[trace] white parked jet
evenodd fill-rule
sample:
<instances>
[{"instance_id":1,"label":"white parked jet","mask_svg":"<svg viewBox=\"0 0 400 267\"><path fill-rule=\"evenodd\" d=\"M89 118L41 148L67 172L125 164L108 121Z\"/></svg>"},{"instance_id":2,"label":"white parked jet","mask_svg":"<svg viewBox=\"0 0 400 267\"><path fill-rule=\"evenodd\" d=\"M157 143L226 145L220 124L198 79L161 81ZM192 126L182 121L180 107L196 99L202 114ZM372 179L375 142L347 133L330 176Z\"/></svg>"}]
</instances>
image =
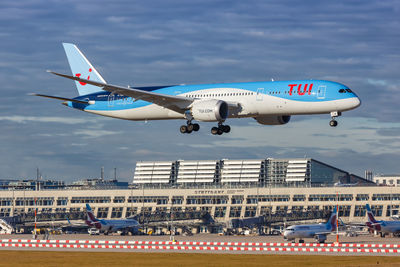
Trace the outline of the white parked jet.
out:
<instances>
[{"instance_id":1,"label":"white parked jet","mask_svg":"<svg viewBox=\"0 0 400 267\"><path fill-rule=\"evenodd\" d=\"M324 243L327 238L327 235L335 231L337 223L337 211L336 206L327 223L314 224L302 225L293 225L286 228L283 233L284 239L295 242L295 239L298 238L300 243L304 243L304 238L313 238L320 243Z\"/></svg>"},{"instance_id":2,"label":"white parked jet","mask_svg":"<svg viewBox=\"0 0 400 267\"><path fill-rule=\"evenodd\" d=\"M230 131L230 127L223 123L229 118L254 118L258 123L266 125L278 125L288 123L292 115L319 114L331 114L330 126L337 126L336 117L340 116L342 112L357 108L361 102L354 92L345 85L335 82L320 80L301 80L214 84L180 85L173 86L126 87L108 84L81 52L74 44L63 43L73 76L49 71L56 75L74 80L79 93L79 97L69 98L39 94L34 95L62 100L64 105L94 114L135 121L177 119L182 119L188 122L180 127L181 133L189 133L199 130L200 126L193 121L217 122L218 126L211 129L212 134L219 135Z\"/></svg>"},{"instance_id":3,"label":"white parked jet","mask_svg":"<svg viewBox=\"0 0 400 267\"><path fill-rule=\"evenodd\" d=\"M380 233L381 237L385 237L386 234L393 233L394 235L399 236L400 234L400 221L386 221L382 220L378 221L376 220L370 207L369 204L366 204L367 213L368 221L366 224L370 230L375 230Z\"/></svg>"},{"instance_id":4,"label":"white parked jet","mask_svg":"<svg viewBox=\"0 0 400 267\"><path fill-rule=\"evenodd\" d=\"M109 233L118 231L122 231L123 233L130 232L134 231L138 226L139 224L137 220L131 219L119 219L111 220L97 219L93 213L93 212L89 204L86 204L87 216L86 224L90 227L96 228L100 230L102 232L107 235Z\"/></svg>"}]
</instances>

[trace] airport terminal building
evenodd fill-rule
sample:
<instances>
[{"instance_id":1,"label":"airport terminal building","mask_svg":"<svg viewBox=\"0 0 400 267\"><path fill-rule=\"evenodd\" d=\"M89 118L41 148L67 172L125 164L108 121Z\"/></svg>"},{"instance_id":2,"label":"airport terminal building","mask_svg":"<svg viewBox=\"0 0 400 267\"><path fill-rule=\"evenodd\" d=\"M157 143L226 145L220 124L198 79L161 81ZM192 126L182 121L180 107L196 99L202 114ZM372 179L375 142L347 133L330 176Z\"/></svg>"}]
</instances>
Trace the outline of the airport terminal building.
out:
<instances>
[{"instance_id":1,"label":"airport terminal building","mask_svg":"<svg viewBox=\"0 0 400 267\"><path fill-rule=\"evenodd\" d=\"M377 219L386 219L400 213L400 187L378 186L373 182L311 158L291 159L278 159L268 158L254 160L219 160L187 161L183 160L155 162L137 162L132 184L128 185L116 181L106 183L106 187L96 186L79 186L75 183L69 186L62 183L57 186L41 188L40 184L34 188L21 185L2 184L0 198L0 218L34 211L35 207L42 213L63 212L84 212L86 203L90 203L98 218L122 218L142 214L173 212L207 211L217 223L228 223L231 219L255 217L265 214L288 213L299 211L332 210L334 205L339 204L339 215L344 222L366 222L365 204L369 203L374 211Z\"/></svg>"}]
</instances>

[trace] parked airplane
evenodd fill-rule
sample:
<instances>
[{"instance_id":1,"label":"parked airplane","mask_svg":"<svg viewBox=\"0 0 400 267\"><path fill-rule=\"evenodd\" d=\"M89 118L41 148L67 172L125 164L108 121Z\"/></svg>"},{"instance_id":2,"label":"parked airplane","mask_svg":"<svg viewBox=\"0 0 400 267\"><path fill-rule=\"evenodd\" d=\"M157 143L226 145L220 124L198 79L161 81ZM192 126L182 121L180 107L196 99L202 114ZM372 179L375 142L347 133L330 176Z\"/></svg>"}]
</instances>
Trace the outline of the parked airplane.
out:
<instances>
[{"instance_id":1,"label":"parked airplane","mask_svg":"<svg viewBox=\"0 0 400 267\"><path fill-rule=\"evenodd\" d=\"M122 231L123 233L127 232L132 231L137 228L139 224L137 220L131 219L124 219L118 220L120 219L111 220L97 219L93 213L93 212L89 204L86 204L87 216L86 224L90 227L93 227L98 229L106 235L109 233L118 231Z\"/></svg>"},{"instance_id":2,"label":"parked airplane","mask_svg":"<svg viewBox=\"0 0 400 267\"><path fill-rule=\"evenodd\" d=\"M369 204L366 204L367 214L368 218L368 222L366 224L370 230L375 230L380 233L381 237L385 237L386 234L391 233L392 233L397 236L400 235L400 221L386 221L382 220L378 221L376 220L370 207Z\"/></svg>"},{"instance_id":3,"label":"parked airplane","mask_svg":"<svg viewBox=\"0 0 400 267\"><path fill-rule=\"evenodd\" d=\"M62 100L64 105L90 113L122 119L138 121L176 119L183 119L188 122L180 127L180 133L189 133L200 130L199 124L192 121L217 122L218 126L211 129L211 134L218 135L230 132L230 126L223 123L229 118L253 118L259 123L265 125L279 125L288 123L292 115L321 114L331 114L330 126L336 127L338 123L334 118L341 116L342 112L357 108L361 102L354 92L346 86L335 82L320 80L300 80L259 82L162 86L140 87L131 88L108 84L77 47L75 44L63 43L64 48L71 68L72 76L48 71L59 76L74 80L80 96L73 98L69 98L39 94L34 95Z\"/></svg>"},{"instance_id":4,"label":"parked airplane","mask_svg":"<svg viewBox=\"0 0 400 267\"><path fill-rule=\"evenodd\" d=\"M314 224L302 225L293 225L286 228L283 233L284 239L295 242L295 238L299 238L299 243L304 243L304 238L314 238L320 243L324 243L327 238L327 235L331 233L336 230L337 220L337 211L336 206L327 223Z\"/></svg>"}]
</instances>

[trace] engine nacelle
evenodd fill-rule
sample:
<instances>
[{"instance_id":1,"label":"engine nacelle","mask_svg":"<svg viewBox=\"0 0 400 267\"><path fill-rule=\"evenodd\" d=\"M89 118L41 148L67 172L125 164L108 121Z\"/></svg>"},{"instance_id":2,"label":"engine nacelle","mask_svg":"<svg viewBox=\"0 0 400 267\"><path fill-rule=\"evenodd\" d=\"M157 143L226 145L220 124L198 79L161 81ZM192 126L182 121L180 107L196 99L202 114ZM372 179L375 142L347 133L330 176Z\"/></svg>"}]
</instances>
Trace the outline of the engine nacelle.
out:
<instances>
[{"instance_id":1,"label":"engine nacelle","mask_svg":"<svg viewBox=\"0 0 400 267\"><path fill-rule=\"evenodd\" d=\"M215 121L225 121L225 120L228 116L228 111L229 111L227 103L221 100L217 100L212 99L208 100L200 100L193 103L191 110L192 115L195 120L202 121L210 121L208 122Z\"/></svg>"},{"instance_id":2,"label":"engine nacelle","mask_svg":"<svg viewBox=\"0 0 400 267\"><path fill-rule=\"evenodd\" d=\"M256 117L255 120L259 123L265 125L280 125L285 124L289 122L291 117L290 115L285 115L283 116L268 116Z\"/></svg>"}]
</instances>

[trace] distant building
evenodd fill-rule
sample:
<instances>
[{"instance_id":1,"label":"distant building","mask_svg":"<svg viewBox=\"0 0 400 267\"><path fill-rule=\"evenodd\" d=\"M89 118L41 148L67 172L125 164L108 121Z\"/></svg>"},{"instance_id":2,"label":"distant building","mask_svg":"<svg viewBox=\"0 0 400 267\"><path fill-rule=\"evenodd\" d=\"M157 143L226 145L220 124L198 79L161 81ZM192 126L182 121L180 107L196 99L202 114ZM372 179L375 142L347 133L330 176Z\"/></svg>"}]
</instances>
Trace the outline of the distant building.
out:
<instances>
[{"instance_id":1,"label":"distant building","mask_svg":"<svg viewBox=\"0 0 400 267\"><path fill-rule=\"evenodd\" d=\"M339 216L345 222L366 223L366 204L370 204L373 211L378 219L387 219L392 216L400 214L400 187L383 187L365 179L335 167L311 158L289 158L285 159L266 158L258 159L231 160L227 159L215 160L189 160L137 162L132 187L126 182L120 182L116 180L94 179L85 179L66 185L60 181L26 180L21 181L9 180L0 180L0 218L27 213L31 214L36 210L41 213L76 213L85 212L85 204L89 202L98 218L122 218L142 214L159 214L169 212L190 212L195 211L208 212L216 222L227 223L232 219L253 217L258 215L290 213L297 211L309 212L327 210L331 210L339 203ZM375 176L373 180L384 179L381 183L399 185L400 175L386 176ZM42 191L35 191L36 186Z\"/></svg>"},{"instance_id":2,"label":"distant building","mask_svg":"<svg viewBox=\"0 0 400 267\"><path fill-rule=\"evenodd\" d=\"M0 190L53 190L65 189L65 185L64 181L44 180L11 180L5 179L7 180L0 180Z\"/></svg>"},{"instance_id":3,"label":"distant building","mask_svg":"<svg viewBox=\"0 0 400 267\"><path fill-rule=\"evenodd\" d=\"M371 185L373 182L311 158L303 158L281 159L268 158L266 159L257 159L235 160L224 159L220 160L210 160L188 161L184 160L151 162L149 161L141 162L137 162L133 182L135 184L168 184L172 185L187 184L202 184L207 185L214 184L265 184L282 185L286 186L291 185L331 185L336 183L347 184L354 183L360 185Z\"/></svg>"},{"instance_id":4,"label":"distant building","mask_svg":"<svg viewBox=\"0 0 400 267\"><path fill-rule=\"evenodd\" d=\"M127 189L129 184L128 182L121 182L115 179L113 180L107 180L100 178L96 178L94 179L87 179L76 181L69 185L68 184L68 189L72 189L74 190L79 189L83 190L84 189Z\"/></svg>"},{"instance_id":5,"label":"distant building","mask_svg":"<svg viewBox=\"0 0 400 267\"><path fill-rule=\"evenodd\" d=\"M400 186L400 174L394 174L392 175L378 175L373 177L373 181L377 184L379 185L392 186Z\"/></svg>"}]
</instances>

